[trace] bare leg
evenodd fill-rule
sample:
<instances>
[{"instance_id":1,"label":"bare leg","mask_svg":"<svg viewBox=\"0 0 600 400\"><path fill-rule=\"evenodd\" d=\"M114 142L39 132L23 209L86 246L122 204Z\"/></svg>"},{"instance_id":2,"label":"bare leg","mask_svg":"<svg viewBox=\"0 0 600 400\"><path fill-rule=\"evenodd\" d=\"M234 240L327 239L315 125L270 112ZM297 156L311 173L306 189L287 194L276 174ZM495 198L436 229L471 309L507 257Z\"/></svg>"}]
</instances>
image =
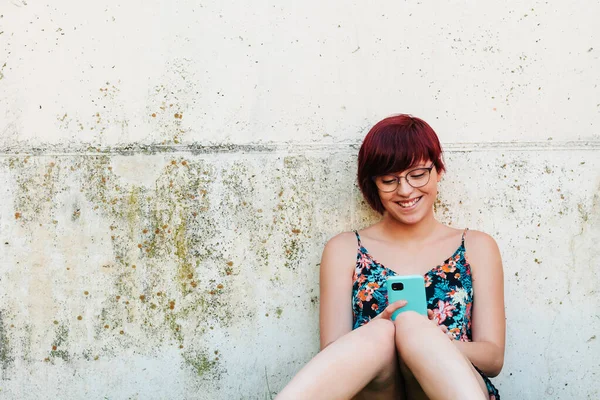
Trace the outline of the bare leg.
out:
<instances>
[{"instance_id":1,"label":"bare leg","mask_svg":"<svg viewBox=\"0 0 600 400\"><path fill-rule=\"evenodd\" d=\"M395 322L396 328L396 346L402 360L410 370L427 396L431 400L480 400L487 399L487 391L483 390L478 379L473 373L474 369L470 363L445 335L426 318L416 313L408 311L398 315Z\"/></svg>"},{"instance_id":2,"label":"bare leg","mask_svg":"<svg viewBox=\"0 0 600 400\"><path fill-rule=\"evenodd\" d=\"M473 374L476 378L482 390L486 395L486 400L488 395L488 392L487 387L482 377L479 373L471 363L469 363Z\"/></svg>"},{"instance_id":3,"label":"bare leg","mask_svg":"<svg viewBox=\"0 0 600 400\"><path fill-rule=\"evenodd\" d=\"M377 392L387 397L372 397L391 399L399 395L400 390L397 375L397 359L394 338L395 332L393 323L389 320L379 319L370 322L364 326L348 333L329 345L314 357L292 380L277 396L275 400L300 400L304 399L317 400L347 400L352 398L368 385L367 391L373 394Z\"/></svg>"},{"instance_id":4,"label":"bare leg","mask_svg":"<svg viewBox=\"0 0 600 400\"><path fill-rule=\"evenodd\" d=\"M399 369L399 365L397 353L394 343L389 359L385 362L384 369L359 393L352 400L405 400L404 381Z\"/></svg>"}]
</instances>

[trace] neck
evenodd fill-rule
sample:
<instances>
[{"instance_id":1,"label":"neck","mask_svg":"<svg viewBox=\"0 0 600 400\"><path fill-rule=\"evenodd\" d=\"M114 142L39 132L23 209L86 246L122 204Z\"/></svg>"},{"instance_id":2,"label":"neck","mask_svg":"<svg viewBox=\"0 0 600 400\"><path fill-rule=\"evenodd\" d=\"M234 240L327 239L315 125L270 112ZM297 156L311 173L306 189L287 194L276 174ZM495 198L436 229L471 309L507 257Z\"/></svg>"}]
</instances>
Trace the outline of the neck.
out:
<instances>
[{"instance_id":1,"label":"neck","mask_svg":"<svg viewBox=\"0 0 600 400\"><path fill-rule=\"evenodd\" d=\"M434 217L433 212L429 214L422 220L415 224L403 224L393 218L386 212L383 217L380 223L380 227L384 231L385 235L395 241L401 241L405 243L410 242L416 243L424 241L428 237L441 225Z\"/></svg>"}]
</instances>

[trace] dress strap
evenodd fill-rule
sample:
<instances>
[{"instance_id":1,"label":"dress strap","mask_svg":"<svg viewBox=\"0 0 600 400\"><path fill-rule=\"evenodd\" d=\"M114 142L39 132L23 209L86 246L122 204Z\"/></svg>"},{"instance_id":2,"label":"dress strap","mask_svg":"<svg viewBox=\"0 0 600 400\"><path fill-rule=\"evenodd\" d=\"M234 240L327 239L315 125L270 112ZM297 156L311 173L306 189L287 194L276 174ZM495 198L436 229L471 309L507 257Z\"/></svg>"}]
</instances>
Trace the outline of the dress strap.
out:
<instances>
[{"instance_id":1,"label":"dress strap","mask_svg":"<svg viewBox=\"0 0 600 400\"><path fill-rule=\"evenodd\" d=\"M362 247L361 238L360 240L360 235L359 235L357 230L352 231L355 233L358 243L359 248Z\"/></svg>"},{"instance_id":2,"label":"dress strap","mask_svg":"<svg viewBox=\"0 0 600 400\"><path fill-rule=\"evenodd\" d=\"M461 247L465 248L465 240L466 234L469 228L465 228L462 234L461 241Z\"/></svg>"}]
</instances>

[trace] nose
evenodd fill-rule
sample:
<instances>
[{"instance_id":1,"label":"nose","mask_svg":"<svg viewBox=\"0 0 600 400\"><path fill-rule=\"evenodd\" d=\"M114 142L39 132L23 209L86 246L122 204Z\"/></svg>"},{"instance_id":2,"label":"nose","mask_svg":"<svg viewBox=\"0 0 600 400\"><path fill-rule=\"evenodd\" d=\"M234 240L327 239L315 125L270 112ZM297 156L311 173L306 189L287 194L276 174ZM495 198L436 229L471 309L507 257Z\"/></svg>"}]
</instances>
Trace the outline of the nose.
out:
<instances>
[{"instance_id":1,"label":"nose","mask_svg":"<svg viewBox=\"0 0 600 400\"><path fill-rule=\"evenodd\" d=\"M407 181L406 178L402 177L399 181L398 185L397 190L396 190L398 194L404 197L409 197L410 193L412 192L413 188Z\"/></svg>"}]
</instances>

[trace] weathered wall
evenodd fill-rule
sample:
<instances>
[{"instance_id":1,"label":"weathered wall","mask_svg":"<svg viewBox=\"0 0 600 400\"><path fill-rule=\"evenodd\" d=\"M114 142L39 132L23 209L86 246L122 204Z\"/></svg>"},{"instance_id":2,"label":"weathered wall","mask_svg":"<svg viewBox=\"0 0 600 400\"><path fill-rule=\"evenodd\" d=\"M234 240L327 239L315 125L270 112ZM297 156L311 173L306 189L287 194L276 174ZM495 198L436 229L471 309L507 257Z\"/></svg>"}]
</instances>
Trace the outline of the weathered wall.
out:
<instances>
[{"instance_id":1,"label":"weathered wall","mask_svg":"<svg viewBox=\"0 0 600 400\"><path fill-rule=\"evenodd\" d=\"M3 0L0 7L0 398L130 398L265 399L276 393L318 349L318 264L323 243L339 231L362 227L377 218L364 205L354 184L356 152L368 126L390 113L410 112L429 120L445 144L448 167L436 213L444 222L490 232L500 244L505 264L508 332L506 367L497 381L504 398L597 399L600 395L598 292L600 259L600 116L598 2L508 2L480 5L466 1L429 5L414 1L365 3L331 2L152 1L119 3L108 0L92 2Z\"/></svg>"}]
</instances>

